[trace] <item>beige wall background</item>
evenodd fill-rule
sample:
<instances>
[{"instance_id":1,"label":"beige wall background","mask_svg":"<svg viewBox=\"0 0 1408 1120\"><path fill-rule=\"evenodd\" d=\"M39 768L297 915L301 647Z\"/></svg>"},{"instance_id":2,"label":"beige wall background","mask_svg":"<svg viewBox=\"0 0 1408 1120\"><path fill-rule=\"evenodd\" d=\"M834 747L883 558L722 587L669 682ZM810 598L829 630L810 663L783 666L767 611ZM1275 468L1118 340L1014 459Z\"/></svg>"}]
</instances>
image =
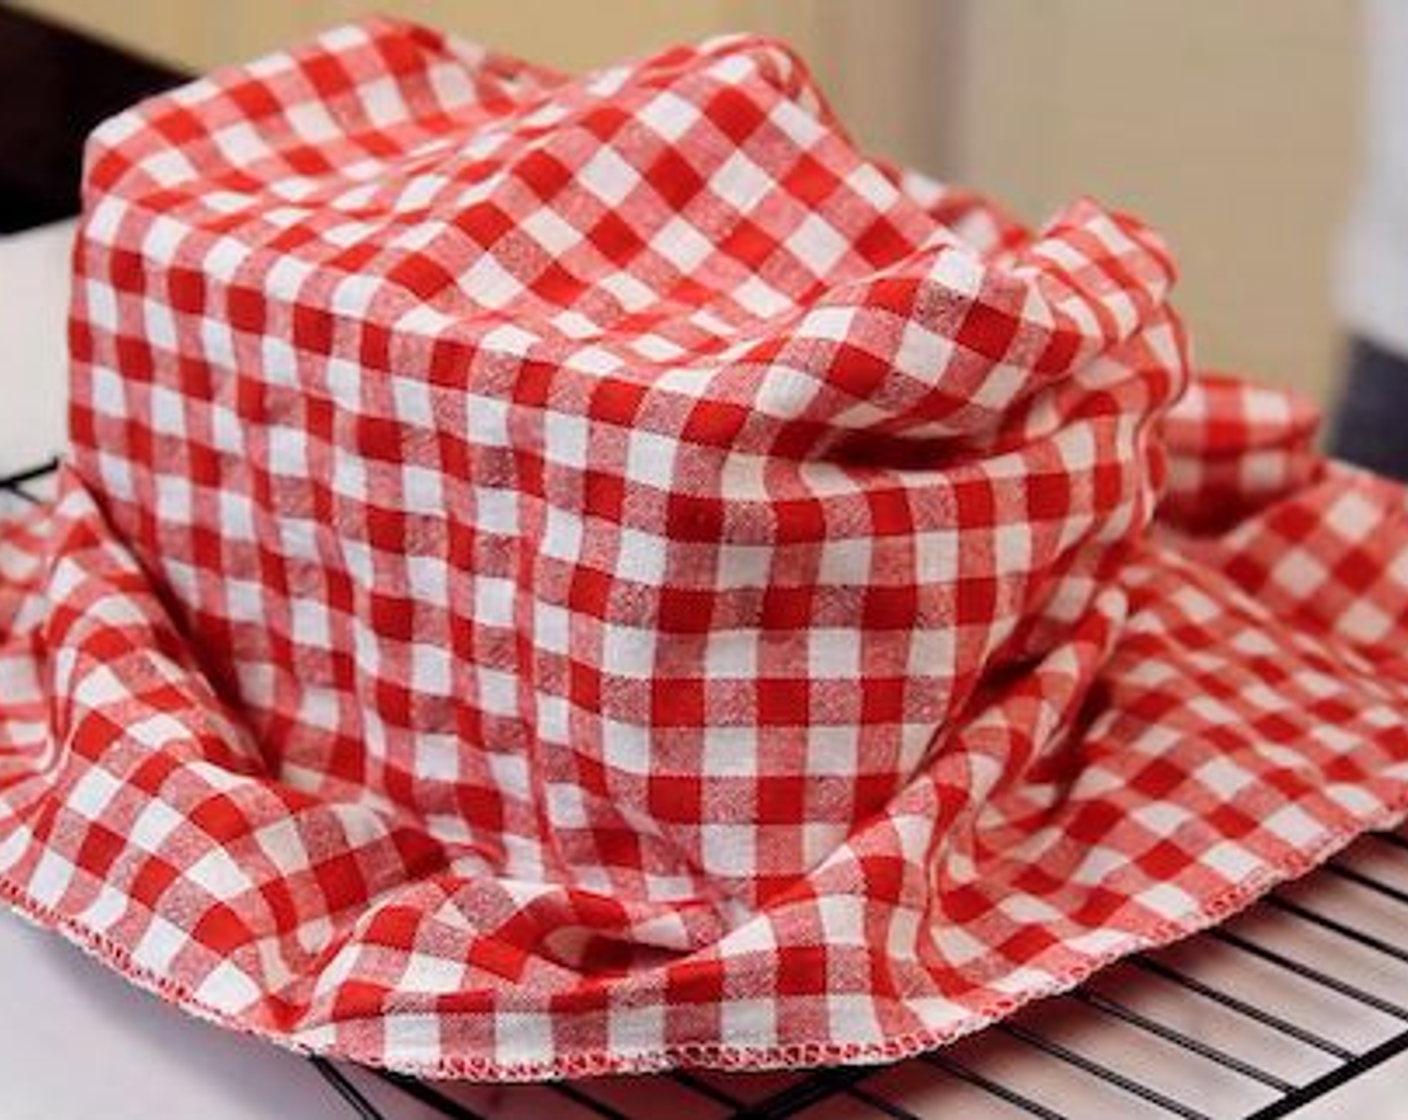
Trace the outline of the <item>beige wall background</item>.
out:
<instances>
[{"instance_id":1,"label":"beige wall background","mask_svg":"<svg viewBox=\"0 0 1408 1120\"><path fill-rule=\"evenodd\" d=\"M1340 343L1331 308L1331 259L1358 157L1357 4L1334 0L972 0L960 55L964 69L962 131L949 151L963 177L1009 201L1028 218L1045 214L1060 200L1084 192L1144 216L1171 240L1181 265L1178 303L1193 330L1195 353L1202 364L1253 373L1325 397L1333 391Z\"/></svg>"},{"instance_id":2,"label":"beige wall background","mask_svg":"<svg viewBox=\"0 0 1408 1120\"><path fill-rule=\"evenodd\" d=\"M236 61L372 9L392 11L569 69L585 69L671 41L742 28L782 35L803 53L857 135L879 150L996 196L1030 221L1040 221L1064 200L1084 192L1145 217L1169 237L1183 266L1179 298L1203 365L1242 370L1325 397L1332 392L1338 345L1329 292L1333 240L1355 166L1357 5L1339 0L679 0L384 0L378 5L349 0L24 0L24 6L196 69Z\"/></svg>"}]
</instances>

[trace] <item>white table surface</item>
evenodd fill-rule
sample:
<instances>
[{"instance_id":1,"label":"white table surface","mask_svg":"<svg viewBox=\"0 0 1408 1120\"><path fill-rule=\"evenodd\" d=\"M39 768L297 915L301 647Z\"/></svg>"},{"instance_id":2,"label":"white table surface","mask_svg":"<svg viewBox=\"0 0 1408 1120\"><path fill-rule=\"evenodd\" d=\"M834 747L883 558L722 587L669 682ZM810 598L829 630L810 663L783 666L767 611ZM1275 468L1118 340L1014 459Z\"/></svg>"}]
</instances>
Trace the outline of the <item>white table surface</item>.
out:
<instances>
[{"instance_id":1,"label":"white table surface","mask_svg":"<svg viewBox=\"0 0 1408 1120\"><path fill-rule=\"evenodd\" d=\"M66 337L65 320L69 286L69 253L73 224L65 222L0 239L0 474L40 461L55 453L63 443L66 372Z\"/></svg>"},{"instance_id":2,"label":"white table surface","mask_svg":"<svg viewBox=\"0 0 1408 1120\"><path fill-rule=\"evenodd\" d=\"M0 909L0 1120L188 1120L254 1120L295 1117L305 1120L346 1120L351 1114L305 1061L280 1050L194 1020L134 988L56 936L39 930ZM65 363L64 324L71 225L63 224L0 240L0 474L42 460L63 446ZM1408 1120L1408 1058L1401 1057L1296 1114L1322 1120ZM581 1113L559 1098L483 1091L473 1095L476 1110L504 1118L540 1115L547 1106L559 1120ZM433 1114L408 1099L396 1099L396 1120L423 1120ZM648 1086L631 1087L631 1104L648 1114ZM928 1093L910 1106L928 1116L942 1099ZM973 1096L964 1095L942 1111L969 1116Z\"/></svg>"}]
</instances>

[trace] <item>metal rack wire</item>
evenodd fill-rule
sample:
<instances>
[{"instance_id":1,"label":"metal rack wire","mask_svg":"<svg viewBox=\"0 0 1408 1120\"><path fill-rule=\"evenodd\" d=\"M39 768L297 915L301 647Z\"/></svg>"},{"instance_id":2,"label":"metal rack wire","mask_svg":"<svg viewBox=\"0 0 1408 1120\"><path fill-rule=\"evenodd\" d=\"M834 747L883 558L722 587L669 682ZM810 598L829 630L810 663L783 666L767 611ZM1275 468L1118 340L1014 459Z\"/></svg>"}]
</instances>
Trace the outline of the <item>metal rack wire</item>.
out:
<instances>
[{"instance_id":1,"label":"metal rack wire","mask_svg":"<svg viewBox=\"0 0 1408 1120\"><path fill-rule=\"evenodd\" d=\"M792 1075L685 1073L511 1088L420 1082L384 1072L355 1071L315 1058L313 1064L363 1120L396 1120L397 1095L452 1120L492 1120L540 1115L628 1120L677 1107L683 1115L774 1120L791 1117L1031 1116L1046 1120L1099 1116L1264 1120L1290 1115L1408 1049L1408 839L1392 832L1369 835L1309 879L1272 893L1244 916L1177 946L1117 964L1072 993L1041 1003L963 1043L891 1066L842 1068Z\"/></svg>"},{"instance_id":2,"label":"metal rack wire","mask_svg":"<svg viewBox=\"0 0 1408 1120\"><path fill-rule=\"evenodd\" d=\"M7 494L31 504L39 502L46 483L51 480L58 468L59 461L56 457L49 460L0 477L0 493Z\"/></svg>"},{"instance_id":3,"label":"metal rack wire","mask_svg":"<svg viewBox=\"0 0 1408 1120\"><path fill-rule=\"evenodd\" d=\"M407 1112L463 1120L511 1120L550 1113L558 1120L594 1117L618 1120L666 1114L757 1120L808 1117L1030 1116L1045 1120L1097 1116L1264 1120L1287 1116L1408 1050L1408 838L1398 832L1368 835L1306 880L1279 888L1241 917L1179 945L1117 964L1072 993L1042 1002L966 1041L896 1065L752 1075L700 1071L523 1086L432 1083L310 1058L311 1066L361 1120L397 1120ZM56 461L0 478L0 500L38 501L47 492Z\"/></svg>"}]
</instances>

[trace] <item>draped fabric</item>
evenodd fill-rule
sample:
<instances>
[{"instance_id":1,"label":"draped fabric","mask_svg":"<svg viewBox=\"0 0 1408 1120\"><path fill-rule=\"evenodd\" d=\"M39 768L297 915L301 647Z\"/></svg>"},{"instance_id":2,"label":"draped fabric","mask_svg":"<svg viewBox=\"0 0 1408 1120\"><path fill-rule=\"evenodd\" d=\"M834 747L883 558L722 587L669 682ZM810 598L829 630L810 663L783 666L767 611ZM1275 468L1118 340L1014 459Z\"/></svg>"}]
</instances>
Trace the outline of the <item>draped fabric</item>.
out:
<instances>
[{"instance_id":1,"label":"draped fabric","mask_svg":"<svg viewBox=\"0 0 1408 1120\"><path fill-rule=\"evenodd\" d=\"M573 79L404 24L378 19L203 80L107 121L89 143L72 316L71 451L52 505L8 513L0 530L0 896L191 1011L292 1046L422 1073L512 1079L699 1064L745 1067L884 1060L944 1043L1125 955L1212 923L1408 807L1408 523L1402 490L1314 455L1314 411L1285 394L1190 370L1168 249L1139 221L1082 199L1031 233L982 200L858 152L795 56L769 40L728 37Z\"/></svg>"}]
</instances>

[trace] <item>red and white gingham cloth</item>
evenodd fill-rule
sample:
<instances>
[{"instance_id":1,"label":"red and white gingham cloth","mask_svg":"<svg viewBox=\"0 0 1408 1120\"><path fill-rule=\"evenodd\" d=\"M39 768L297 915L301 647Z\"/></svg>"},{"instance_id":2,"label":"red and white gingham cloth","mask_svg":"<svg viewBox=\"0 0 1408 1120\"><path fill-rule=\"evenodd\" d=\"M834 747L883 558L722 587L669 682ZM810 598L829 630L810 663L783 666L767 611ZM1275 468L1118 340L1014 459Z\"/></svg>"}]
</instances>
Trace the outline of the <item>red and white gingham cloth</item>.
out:
<instances>
[{"instance_id":1,"label":"red and white gingham cloth","mask_svg":"<svg viewBox=\"0 0 1408 1120\"><path fill-rule=\"evenodd\" d=\"M200 82L114 118L92 140L76 266L71 460L52 508L8 518L0 536L0 893L185 1008L289 1045L423 1073L511 1079L697 1064L747 1067L890 1059L956 1038L1123 955L1209 924L1408 806L1408 525L1402 490L1312 455L1313 416L1284 395L1218 377L1189 378L1164 246L1137 222L1081 201L1033 237L983 203L858 154L795 58L769 41L727 38L573 81L403 24L373 21Z\"/></svg>"}]
</instances>

